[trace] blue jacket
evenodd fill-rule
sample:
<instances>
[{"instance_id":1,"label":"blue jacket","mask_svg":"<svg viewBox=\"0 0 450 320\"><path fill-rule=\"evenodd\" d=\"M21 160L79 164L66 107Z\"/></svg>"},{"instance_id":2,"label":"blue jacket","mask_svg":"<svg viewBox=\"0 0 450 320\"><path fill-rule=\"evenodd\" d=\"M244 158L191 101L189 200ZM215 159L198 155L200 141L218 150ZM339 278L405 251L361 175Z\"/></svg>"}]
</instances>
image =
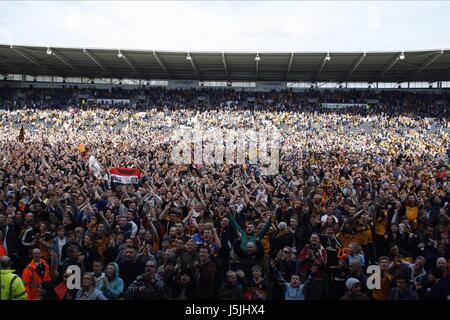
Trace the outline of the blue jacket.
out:
<instances>
[{"instance_id":1,"label":"blue jacket","mask_svg":"<svg viewBox=\"0 0 450 320\"><path fill-rule=\"evenodd\" d=\"M111 263L114 265L115 269L115 275L113 279L109 281L109 286L110 287L106 288L103 281L100 282L97 288L99 290L104 294L107 299L112 300L120 298L123 292L124 287L124 283L123 281L119 276L119 268L116 262Z\"/></svg>"},{"instance_id":2,"label":"blue jacket","mask_svg":"<svg viewBox=\"0 0 450 320\"><path fill-rule=\"evenodd\" d=\"M358 254L354 256L349 255L348 258L348 262L349 264L354 260L356 259L359 263L361 266L362 268L365 264L365 259L363 255L362 254Z\"/></svg>"},{"instance_id":3,"label":"blue jacket","mask_svg":"<svg viewBox=\"0 0 450 320\"><path fill-rule=\"evenodd\" d=\"M305 288L304 290L305 285L303 284L301 284L298 288L294 288L290 283L286 283L285 292L285 300L305 300Z\"/></svg>"}]
</instances>

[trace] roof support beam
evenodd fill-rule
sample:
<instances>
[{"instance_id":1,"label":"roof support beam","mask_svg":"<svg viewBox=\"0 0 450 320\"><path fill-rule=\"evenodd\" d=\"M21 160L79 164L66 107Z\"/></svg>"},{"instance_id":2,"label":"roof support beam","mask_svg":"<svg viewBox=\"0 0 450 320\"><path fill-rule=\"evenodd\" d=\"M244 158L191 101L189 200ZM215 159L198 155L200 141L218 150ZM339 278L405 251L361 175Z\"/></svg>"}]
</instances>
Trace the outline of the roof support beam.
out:
<instances>
[{"instance_id":1,"label":"roof support beam","mask_svg":"<svg viewBox=\"0 0 450 320\"><path fill-rule=\"evenodd\" d=\"M359 66L365 58L366 56L366 52L363 52L360 56L355 62L352 66L350 70L348 71L347 76L349 76L353 74L354 72Z\"/></svg>"},{"instance_id":2,"label":"roof support beam","mask_svg":"<svg viewBox=\"0 0 450 320\"><path fill-rule=\"evenodd\" d=\"M286 73L286 77L288 76L291 68L294 56L294 52L292 52L290 58Z\"/></svg>"},{"instance_id":3,"label":"roof support beam","mask_svg":"<svg viewBox=\"0 0 450 320\"><path fill-rule=\"evenodd\" d=\"M391 59L389 63L385 65L383 69L380 71L379 76L380 77L385 75L400 59L399 54L398 54L392 59Z\"/></svg>"},{"instance_id":4,"label":"roof support beam","mask_svg":"<svg viewBox=\"0 0 450 320\"><path fill-rule=\"evenodd\" d=\"M42 70L47 71L47 69L39 63L36 59L32 57L27 53L16 47L12 45L11 44L10 48L17 53L35 65Z\"/></svg>"},{"instance_id":5,"label":"roof support beam","mask_svg":"<svg viewBox=\"0 0 450 320\"><path fill-rule=\"evenodd\" d=\"M161 57L155 52L157 51L153 51L153 55L163 70L167 75L170 75L170 73L169 73L167 68Z\"/></svg>"},{"instance_id":6,"label":"roof support beam","mask_svg":"<svg viewBox=\"0 0 450 320\"><path fill-rule=\"evenodd\" d=\"M320 75L327 61L327 57L329 57L329 56L328 52L327 55L324 57L320 67L317 73L316 74L316 81L317 79Z\"/></svg>"},{"instance_id":7,"label":"roof support beam","mask_svg":"<svg viewBox=\"0 0 450 320\"><path fill-rule=\"evenodd\" d=\"M229 78L229 74L226 60L225 55L225 54L226 53L222 52L222 60L223 64L227 79Z\"/></svg>"},{"instance_id":8,"label":"roof support beam","mask_svg":"<svg viewBox=\"0 0 450 320\"><path fill-rule=\"evenodd\" d=\"M56 51L52 48L48 48L51 50L53 56L54 56L63 63L67 66L74 71L78 71L77 70L62 54Z\"/></svg>"},{"instance_id":9,"label":"roof support beam","mask_svg":"<svg viewBox=\"0 0 450 320\"><path fill-rule=\"evenodd\" d=\"M444 53L444 50L442 50L436 53L424 62L414 74L416 74L420 73L428 67L437 59Z\"/></svg>"},{"instance_id":10,"label":"roof support beam","mask_svg":"<svg viewBox=\"0 0 450 320\"><path fill-rule=\"evenodd\" d=\"M195 65L193 57L191 56L189 52L187 52L188 57L191 57L187 60L189 60L192 67L196 75L198 76L199 73L198 72L196 65Z\"/></svg>"},{"instance_id":11,"label":"roof support beam","mask_svg":"<svg viewBox=\"0 0 450 320\"><path fill-rule=\"evenodd\" d=\"M90 52L86 49L83 49L83 52L99 67L105 72L107 73L111 73L107 67L96 57Z\"/></svg>"},{"instance_id":12,"label":"roof support beam","mask_svg":"<svg viewBox=\"0 0 450 320\"><path fill-rule=\"evenodd\" d=\"M134 74L139 74L139 73L135 65L131 60L131 59L127 57L125 53L123 53L122 59L129 65L132 70L133 70Z\"/></svg>"},{"instance_id":13,"label":"roof support beam","mask_svg":"<svg viewBox=\"0 0 450 320\"><path fill-rule=\"evenodd\" d=\"M411 77L412 77L416 76L427 68L437 59L444 53L444 50L442 49L431 56L419 66L417 70L414 70L404 75L399 81L400 82L402 82Z\"/></svg>"},{"instance_id":14,"label":"roof support beam","mask_svg":"<svg viewBox=\"0 0 450 320\"><path fill-rule=\"evenodd\" d=\"M10 66L10 63L4 58L0 56L0 63L5 64L5 65Z\"/></svg>"}]
</instances>

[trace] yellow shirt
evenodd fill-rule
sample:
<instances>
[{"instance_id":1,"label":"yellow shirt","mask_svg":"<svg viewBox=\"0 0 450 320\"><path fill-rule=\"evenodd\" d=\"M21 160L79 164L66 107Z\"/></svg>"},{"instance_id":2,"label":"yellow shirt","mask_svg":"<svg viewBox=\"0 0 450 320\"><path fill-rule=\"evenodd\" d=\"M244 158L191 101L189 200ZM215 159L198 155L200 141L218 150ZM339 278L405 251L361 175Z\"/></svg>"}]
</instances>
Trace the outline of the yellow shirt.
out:
<instances>
[{"instance_id":1,"label":"yellow shirt","mask_svg":"<svg viewBox=\"0 0 450 320\"><path fill-rule=\"evenodd\" d=\"M407 217L409 221L413 221L417 219L418 213L419 208L417 206L413 207L411 207L407 205L406 208L406 217Z\"/></svg>"},{"instance_id":2,"label":"yellow shirt","mask_svg":"<svg viewBox=\"0 0 450 320\"><path fill-rule=\"evenodd\" d=\"M383 211L383 220L375 222L375 231L376 235L384 236L386 234L387 220L387 212L385 211Z\"/></svg>"}]
</instances>

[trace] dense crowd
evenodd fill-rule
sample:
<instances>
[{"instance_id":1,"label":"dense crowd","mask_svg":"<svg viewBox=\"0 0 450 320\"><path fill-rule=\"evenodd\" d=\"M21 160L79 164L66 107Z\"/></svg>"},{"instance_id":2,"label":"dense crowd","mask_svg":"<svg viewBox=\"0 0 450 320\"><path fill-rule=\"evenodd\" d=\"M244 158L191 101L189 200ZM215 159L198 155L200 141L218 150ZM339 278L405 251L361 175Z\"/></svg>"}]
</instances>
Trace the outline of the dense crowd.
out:
<instances>
[{"instance_id":1,"label":"dense crowd","mask_svg":"<svg viewBox=\"0 0 450 320\"><path fill-rule=\"evenodd\" d=\"M11 109L12 94L3 100L9 110L0 114L0 148L2 155L0 170L0 261L1 299L73 299L82 300L147 299L302 300L331 299L358 300L447 300L449 295L449 226L448 206L450 191L448 160L449 124L447 107L434 104L439 100L448 106L449 94L432 95L395 91L372 94L366 92L252 93L255 104L247 105L249 93L220 90L193 90L173 91L146 89L142 92L151 98L138 109L105 107L95 102L81 106L77 102L57 108L41 105L30 108L26 101ZM279 142L279 167L275 175L263 175L259 163L246 160L243 164L175 165L170 157L174 144L173 136L180 127L243 129L262 129L268 125L278 128L282 136ZM117 167L141 169L142 174L136 184L119 184L111 181L109 169ZM380 100L374 106L324 111L309 101L358 103L368 98ZM379 265L381 288L371 290L366 269L371 265ZM67 288L72 266L78 266L82 272L81 288ZM99 162L99 172L94 171L88 162L92 155ZM198 95L207 95L206 101L198 102Z\"/></svg>"}]
</instances>

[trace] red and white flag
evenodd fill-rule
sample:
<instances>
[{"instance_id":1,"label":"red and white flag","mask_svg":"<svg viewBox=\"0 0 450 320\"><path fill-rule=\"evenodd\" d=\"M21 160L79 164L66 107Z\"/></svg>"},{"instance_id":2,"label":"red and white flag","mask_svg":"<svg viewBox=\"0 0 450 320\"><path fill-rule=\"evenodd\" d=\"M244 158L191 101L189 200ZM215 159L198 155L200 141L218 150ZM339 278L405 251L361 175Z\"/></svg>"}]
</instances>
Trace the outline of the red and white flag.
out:
<instances>
[{"instance_id":1,"label":"red and white flag","mask_svg":"<svg viewBox=\"0 0 450 320\"><path fill-rule=\"evenodd\" d=\"M110 170L110 174L111 182L125 184L129 184L138 183L138 181L142 173L143 172L139 169L135 168L111 168Z\"/></svg>"}]
</instances>

